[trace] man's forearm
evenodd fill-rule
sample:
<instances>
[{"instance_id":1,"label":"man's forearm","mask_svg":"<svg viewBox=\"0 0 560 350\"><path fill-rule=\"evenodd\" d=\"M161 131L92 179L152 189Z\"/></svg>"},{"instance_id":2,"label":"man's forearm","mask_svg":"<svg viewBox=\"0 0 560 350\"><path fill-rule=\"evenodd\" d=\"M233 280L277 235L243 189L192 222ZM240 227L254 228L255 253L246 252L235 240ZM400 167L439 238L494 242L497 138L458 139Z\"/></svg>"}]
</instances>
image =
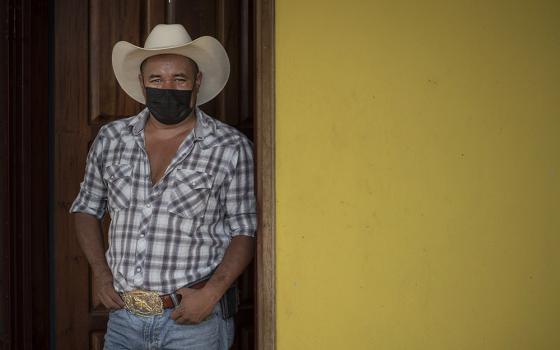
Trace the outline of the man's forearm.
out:
<instances>
[{"instance_id":1,"label":"man's forearm","mask_svg":"<svg viewBox=\"0 0 560 350\"><path fill-rule=\"evenodd\" d=\"M74 216L74 222L78 241L92 269L95 278L102 279L112 279L112 275L107 263L104 253L103 239L101 226L101 222L94 216L82 213L76 213Z\"/></svg>"},{"instance_id":2,"label":"man's forearm","mask_svg":"<svg viewBox=\"0 0 560 350\"><path fill-rule=\"evenodd\" d=\"M240 235L233 238L230 243L226 251L222 261L204 288L210 292L215 302L217 302L231 285L245 269L252 259L254 251L254 238Z\"/></svg>"},{"instance_id":3,"label":"man's forearm","mask_svg":"<svg viewBox=\"0 0 560 350\"><path fill-rule=\"evenodd\" d=\"M123 307L124 303L113 287L113 277L106 260L104 253L103 239L101 226L101 222L95 217L87 214L77 213L74 217L75 227L78 241L91 267L96 283L94 284L95 292L99 302L109 309L117 309Z\"/></svg>"}]
</instances>

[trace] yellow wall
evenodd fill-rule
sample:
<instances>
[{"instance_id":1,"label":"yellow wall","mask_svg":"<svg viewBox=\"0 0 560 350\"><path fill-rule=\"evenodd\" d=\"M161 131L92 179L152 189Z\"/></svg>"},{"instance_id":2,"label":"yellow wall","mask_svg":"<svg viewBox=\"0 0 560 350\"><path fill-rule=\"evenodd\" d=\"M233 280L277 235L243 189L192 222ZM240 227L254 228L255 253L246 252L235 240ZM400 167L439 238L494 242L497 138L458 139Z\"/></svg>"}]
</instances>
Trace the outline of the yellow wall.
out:
<instances>
[{"instance_id":1,"label":"yellow wall","mask_svg":"<svg viewBox=\"0 0 560 350\"><path fill-rule=\"evenodd\" d=\"M322 1L276 0L277 116L277 344L279 349L560 349L560 1L357 1Z\"/></svg>"}]
</instances>

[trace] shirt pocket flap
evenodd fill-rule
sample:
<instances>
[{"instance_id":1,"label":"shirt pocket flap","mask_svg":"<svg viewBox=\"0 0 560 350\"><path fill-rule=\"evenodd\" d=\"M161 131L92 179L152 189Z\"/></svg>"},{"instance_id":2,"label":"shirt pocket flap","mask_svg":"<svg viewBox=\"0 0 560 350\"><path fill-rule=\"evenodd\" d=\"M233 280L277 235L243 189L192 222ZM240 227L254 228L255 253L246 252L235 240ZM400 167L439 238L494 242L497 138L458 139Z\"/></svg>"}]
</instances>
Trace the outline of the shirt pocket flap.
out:
<instances>
[{"instance_id":1,"label":"shirt pocket flap","mask_svg":"<svg viewBox=\"0 0 560 350\"><path fill-rule=\"evenodd\" d=\"M103 176L106 181L112 182L122 178L131 177L133 168L131 164L114 164L105 167L104 176Z\"/></svg>"},{"instance_id":2,"label":"shirt pocket flap","mask_svg":"<svg viewBox=\"0 0 560 350\"><path fill-rule=\"evenodd\" d=\"M187 184L193 189L208 189L212 188L213 178L210 174L203 172L193 170L185 169L176 169L176 182L183 184Z\"/></svg>"}]
</instances>

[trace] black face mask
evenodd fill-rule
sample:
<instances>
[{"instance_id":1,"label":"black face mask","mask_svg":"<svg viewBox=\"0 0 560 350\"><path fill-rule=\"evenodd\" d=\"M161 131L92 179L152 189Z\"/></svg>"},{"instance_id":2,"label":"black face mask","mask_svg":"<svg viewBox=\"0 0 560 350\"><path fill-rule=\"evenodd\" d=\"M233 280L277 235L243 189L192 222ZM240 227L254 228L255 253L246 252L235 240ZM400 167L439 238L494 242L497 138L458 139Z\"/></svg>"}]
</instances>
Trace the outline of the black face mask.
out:
<instances>
[{"instance_id":1,"label":"black face mask","mask_svg":"<svg viewBox=\"0 0 560 350\"><path fill-rule=\"evenodd\" d=\"M146 105L153 116L160 122L167 125L171 125L176 124L184 120L192 111L190 104L192 90L161 89L146 87Z\"/></svg>"}]
</instances>

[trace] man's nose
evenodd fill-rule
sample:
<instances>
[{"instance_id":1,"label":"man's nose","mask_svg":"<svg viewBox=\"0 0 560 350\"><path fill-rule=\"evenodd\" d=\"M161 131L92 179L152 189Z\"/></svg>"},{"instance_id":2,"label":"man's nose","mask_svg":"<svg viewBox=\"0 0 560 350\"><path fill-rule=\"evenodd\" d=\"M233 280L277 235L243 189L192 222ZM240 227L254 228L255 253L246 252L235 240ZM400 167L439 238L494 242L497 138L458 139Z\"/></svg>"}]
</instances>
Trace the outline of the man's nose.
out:
<instances>
[{"instance_id":1,"label":"man's nose","mask_svg":"<svg viewBox=\"0 0 560 350\"><path fill-rule=\"evenodd\" d=\"M163 80L162 88L165 89L175 89L177 84L175 80L165 80L164 82Z\"/></svg>"}]
</instances>

